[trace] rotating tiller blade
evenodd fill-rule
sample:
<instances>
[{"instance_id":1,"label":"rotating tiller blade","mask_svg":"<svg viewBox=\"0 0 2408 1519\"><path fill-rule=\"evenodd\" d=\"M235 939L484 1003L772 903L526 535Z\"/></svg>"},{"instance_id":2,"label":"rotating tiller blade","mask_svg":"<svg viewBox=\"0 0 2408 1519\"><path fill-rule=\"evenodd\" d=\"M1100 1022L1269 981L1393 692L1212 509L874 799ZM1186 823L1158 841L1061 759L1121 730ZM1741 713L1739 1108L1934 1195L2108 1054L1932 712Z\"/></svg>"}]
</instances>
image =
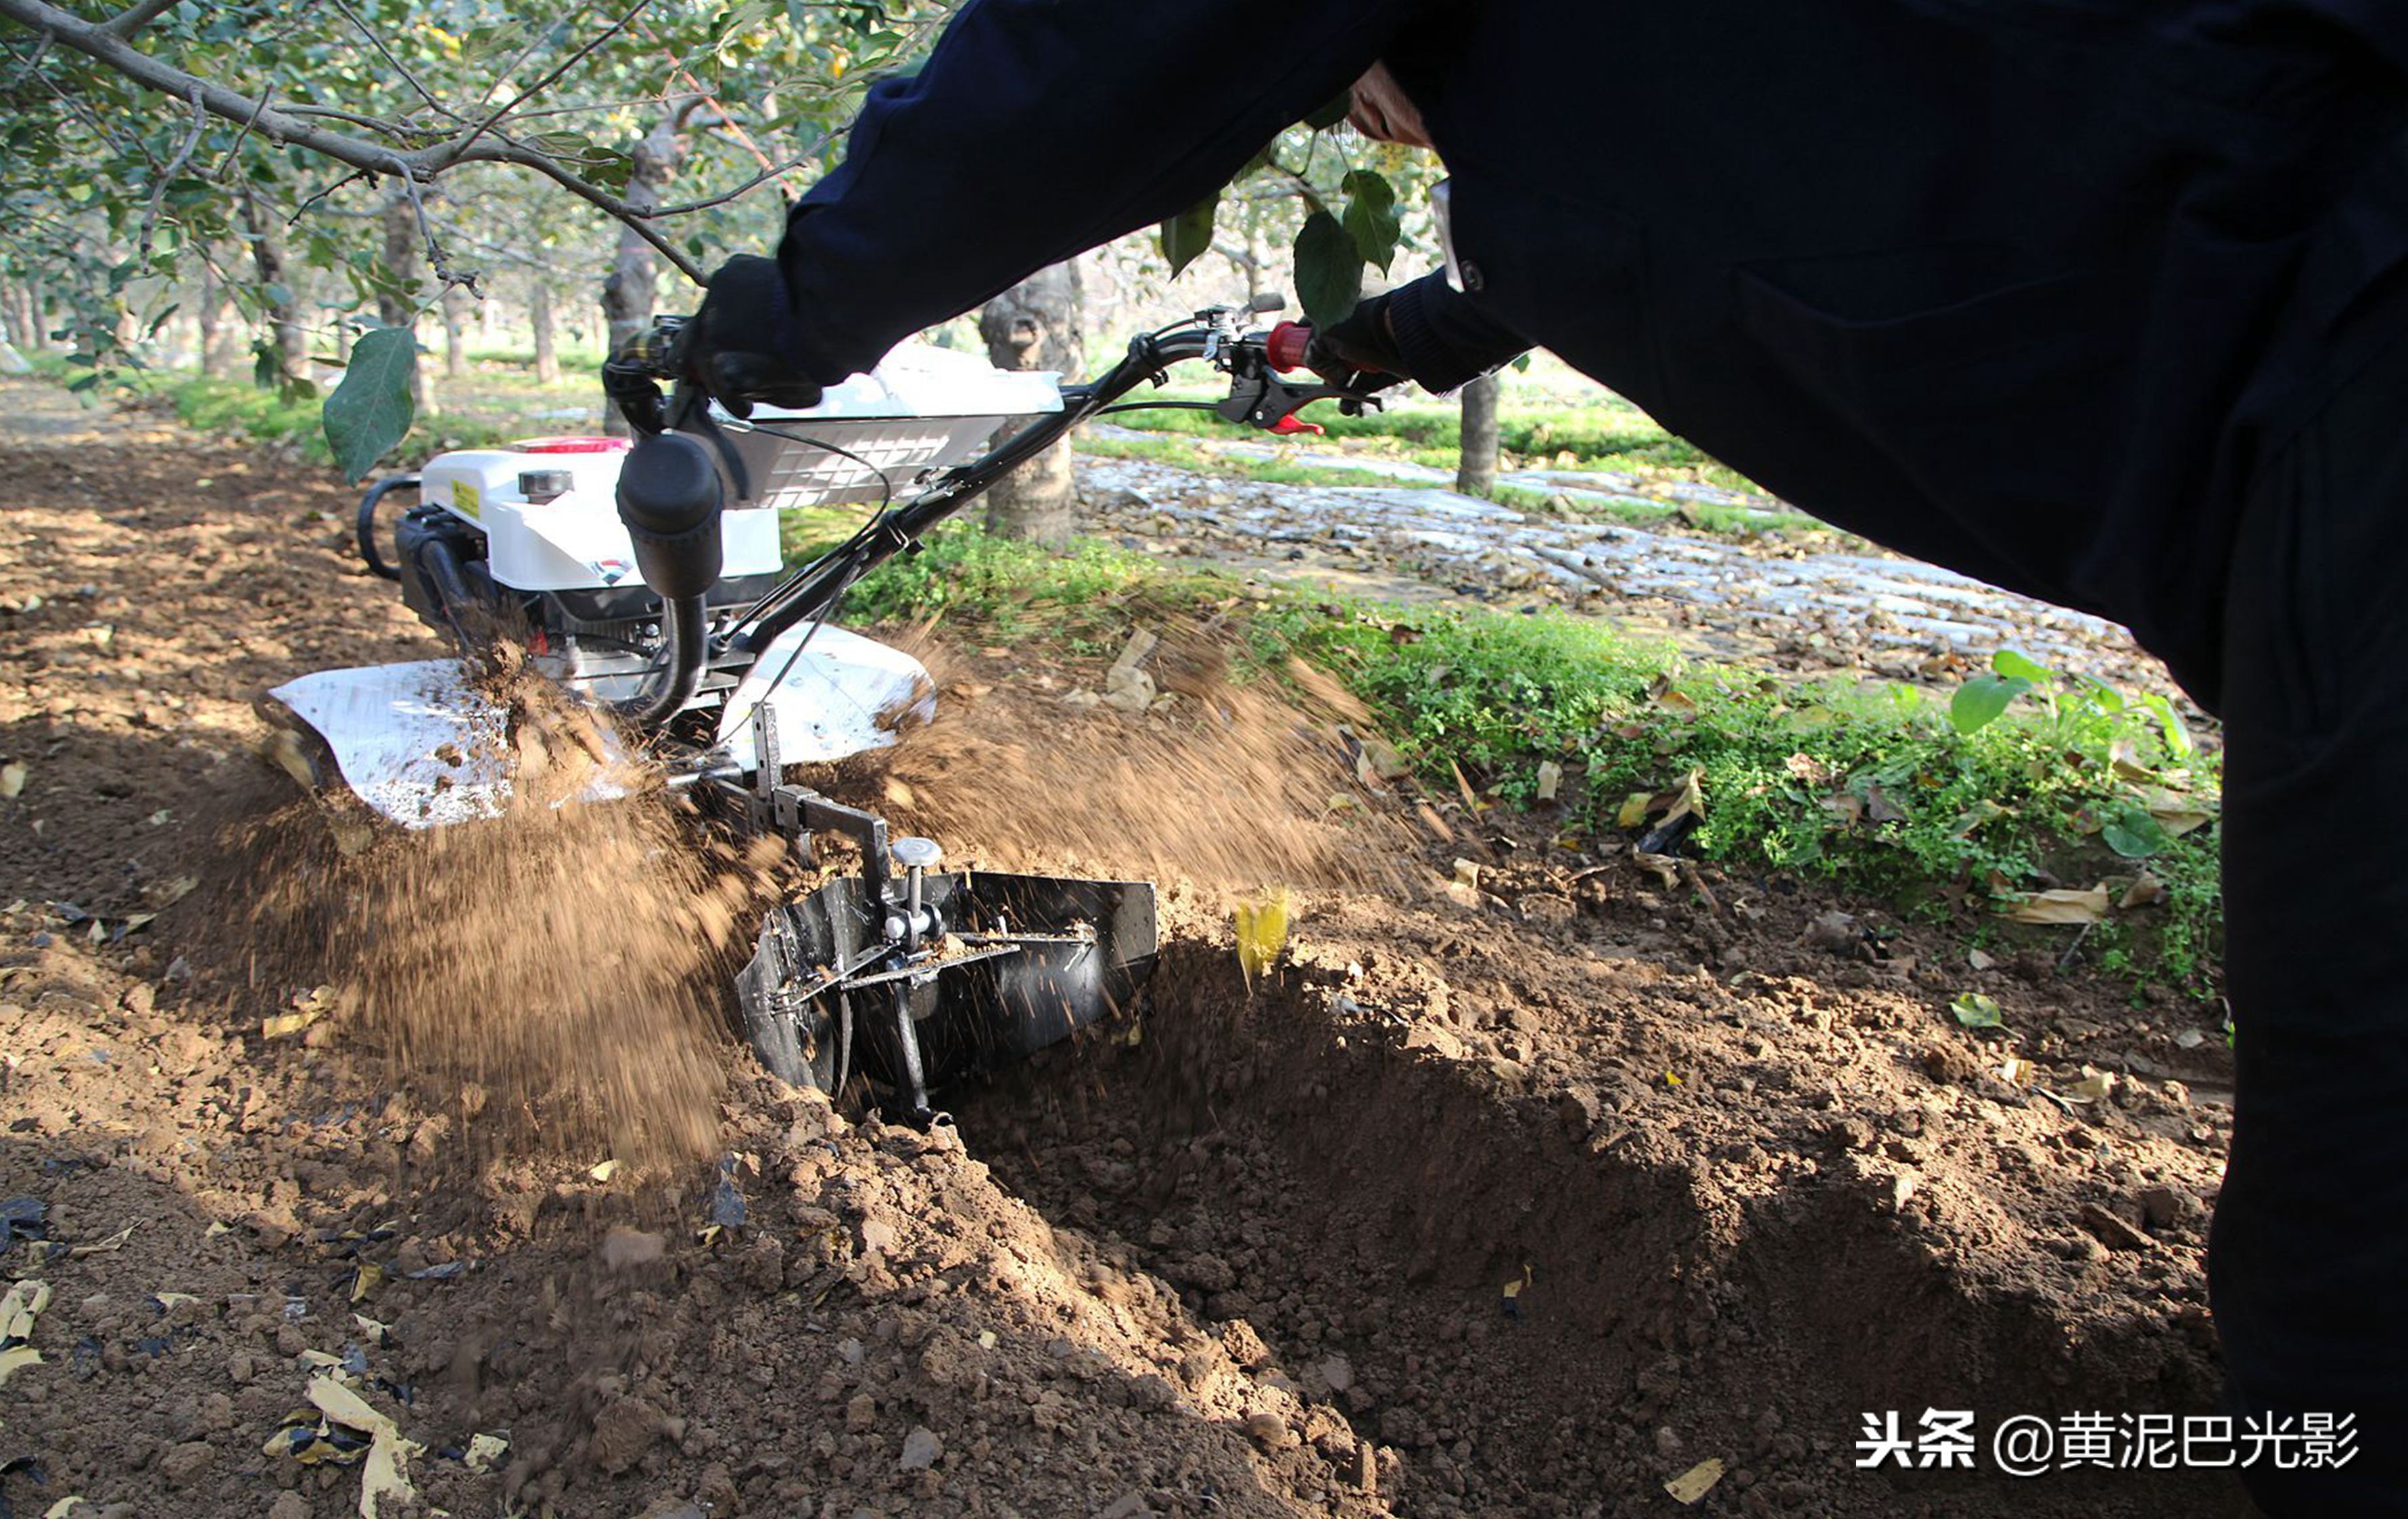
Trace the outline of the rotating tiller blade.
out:
<instances>
[{"instance_id":1,"label":"rotating tiller blade","mask_svg":"<svg viewBox=\"0 0 2408 1519\"><path fill-rule=\"evenodd\" d=\"M1154 893L1150 884L985 872L940 873L941 851L932 840L905 837L887 846L900 881L866 847L864 875L839 878L767 916L753 957L738 978L746 1037L772 1073L792 1083L836 1092L852 1071L860 1070L898 1095L908 1121L923 1125L937 1119L927 1095L968 1075L1025 1057L1128 1005L1153 967L1157 947Z\"/></svg>"}]
</instances>

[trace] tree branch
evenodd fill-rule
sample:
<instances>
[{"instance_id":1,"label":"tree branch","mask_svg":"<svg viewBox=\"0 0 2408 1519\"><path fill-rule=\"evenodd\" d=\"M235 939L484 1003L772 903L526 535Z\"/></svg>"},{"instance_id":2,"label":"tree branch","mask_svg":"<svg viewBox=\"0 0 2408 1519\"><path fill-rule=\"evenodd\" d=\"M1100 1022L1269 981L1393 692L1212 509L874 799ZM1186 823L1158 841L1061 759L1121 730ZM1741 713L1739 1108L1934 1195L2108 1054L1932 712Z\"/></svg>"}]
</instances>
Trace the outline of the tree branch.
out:
<instances>
[{"instance_id":1,"label":"tree branch","mask_svg":"<svg viewBox=\"0 0 2408 1519\"><path fill-rule=\"evenodd\" d=\"M561 78L566 71L633 22L651 0L636 0L620 20L573 51L555 67L494 111L467 134L461 146L464 150L474 143L511 110Z\"/></svg>"},{"instance_id":2,"label":"tree branch","mask_svg":"<svg viewBox=\"0 0 2408 1519\"><path fill-rule=\"evenodd\" d=\"M378 35L372 30L341 0L333 0L334 7L369 43L391 68L435 111L456 122L463 119L447 107L391 50Z\"/></svg>"},{"instance_id":3,"label":"tree branch","mask_svg":"<svg viewBox=\"0 0 2408 1519\"><path fill-rule=\"evenodd\" d=\"M190 130L173 159L154 175L150 197L137 243L141 254L147 258L151 251L153 236L161 214L168 183L189 161L197 148L207 125L208 118L196 89L191 93L192 120Z\"/></svg>"},{"instance_id":4,"label":"tree branch","mask_svg":"<svg viewBox=\"0 0 2408 1519\"><path fill-rule=\"evenodd\" d=\"M181 0L140 0L101 23L103 30L119 38L128 37L179 4Z\"/></svg>"},{"instance_id":5,"label":"tree branch","mask_svg":"<svg viewBox=\"0 0 2408 1519\"><path fill-rule=\"evenodd\" d=\"M668 207L637 209L635 214L647 220L687 214L730 202L768 181L780 178L810 162L818 150L816 145L812 150L783 164L767 167L738 186L722 193Z\"/></svg>"},{"instance_id":6,"label":"tree branch","mask_svg":"<svg viewBox=\"0 0 2408 1519\"><path fill-rule=\"evenodd\" d=\"M404 150L314 125L308 120L201 79L132 47L102 26L39 0L0 0L0 18L14 21L106 65L136 83L179 99L197 97L208 113L252 127L279 145L296 146L371 174L393 176L417 185L466 162L506 163L535 170L628 227L697 285L708 283L705 273L622 199L574 173L549 156L510 139L477 140L508 107L465 136L419 149Z\"/></svg>"},{"instance_id":7,"label":"tree branch","mask_svg":"<svg viewBox=\"0 0 2408 1519\"><path fill-rule=\"evenodd\" d=\"M478 160L509 163L533 169L602 210L632 230L697 286L708 286L709 277L699 266L644 221L644 214L608 192L577 176L548 156L512 142L489 150L481 145L469 156Z\"/></svg>"}]
</instances>

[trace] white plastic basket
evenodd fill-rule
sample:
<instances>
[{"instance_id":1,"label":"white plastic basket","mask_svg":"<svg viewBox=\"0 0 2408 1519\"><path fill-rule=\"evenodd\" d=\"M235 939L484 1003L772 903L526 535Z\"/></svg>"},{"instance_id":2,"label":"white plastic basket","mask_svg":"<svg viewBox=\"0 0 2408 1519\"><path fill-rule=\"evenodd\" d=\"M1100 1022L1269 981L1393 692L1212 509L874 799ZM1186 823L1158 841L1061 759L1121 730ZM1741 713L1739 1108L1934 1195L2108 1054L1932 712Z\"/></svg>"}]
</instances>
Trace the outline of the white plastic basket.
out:
<instances>
[{"instance_id":1,"label":"white plastic basket","mask_svg":"<svg viewBox=\"0 0 2408 1519\"><path fill-rule=\"evenodd\" d=\"M804 410L756 408L752 422L776 431L761 431L717 414L746 465L753 505L780 509L879 500L890 488L899 499L924 472L958 464L976 455L1003 423L1062 409L1058 374L1000 371L977 357L912 342L892 351L874 369L829 389L819 405Z\"/></svg>"}]
</instances>

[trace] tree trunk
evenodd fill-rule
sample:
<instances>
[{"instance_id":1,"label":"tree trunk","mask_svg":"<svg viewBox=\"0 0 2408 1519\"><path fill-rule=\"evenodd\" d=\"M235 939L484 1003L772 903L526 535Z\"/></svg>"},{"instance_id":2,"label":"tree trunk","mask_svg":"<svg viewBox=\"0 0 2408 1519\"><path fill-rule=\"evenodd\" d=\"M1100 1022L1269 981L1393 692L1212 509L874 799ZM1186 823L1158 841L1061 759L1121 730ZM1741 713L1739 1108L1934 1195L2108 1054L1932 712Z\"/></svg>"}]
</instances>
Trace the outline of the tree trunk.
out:
<instances>
[{"instance_id":1,"label":"tree trunk","mask_svg":"<svg viewBox=\"0 0 2408 1519\"><path fill-rule=\"evenodd\" d=\"M195 313L199 331L199 368L205 377L221 380L231 378L235 371L234 326L225 320L229 301L217 266L226 251L222 243L207 249L202 269L202 285Z\"/></svg>"},{"instance_id":2,"label":"tree trunk","mask_svg":"<svg viewBox=\"0 0 2408 1519\"><path fill-rule=\"evenodd\" d=\"M256 195L247 190L243 196L243 216L246 240L250 245L254 269L269 311L273 358L277 373L270 383L308 378L306 337L299 321L297 295L286 282L282 251L274 235L269 218L264 214Z\"/></svg>"},{"instance_id":3,"label":"tree trunk","mask_svg":"<svg viewBox=\"0 0 2408 1519\"><path fill-rule=\"evenodd\" d=\"M7 340L22 352L29 354L37 351L36 325L30 318L31 309L25 284L20 280L0 284L0 328L5 328Z\"/></svg>"},{"instance_id":4,"label":"tree trunk","mask_svg":"<svg viewBox=\"0 0 2408 1519\"><path fill-rule=\"evenodd\" d=\"M469 321L476 299L464 287L452 286L445 292L442 300L442 314L446 337L445 376L448 380L464 380L467 375L466 343Z\"/></svg>"},{"instance_id":5,"label":"tree trunk","mask_svg":"<svg viewBox=\"0 0 2408 1519\"><path fill-rule=\"evenodd\" d=\"M385 326L415 331L419 275L420 232L416 211L408 196L397 193L387 198L380 214L382 270L386 282L380 290L378 299L379 321ZM423 359L411 368L411 397L415 413L422 418L429 413L427 365L423 363Z\"/></svg>"},{"instance_id":6,"label":"tree trunk","mask_svg":"<svg viewBox=\"0 0 2408 1519\"><path fill-rule=\"evenodd\" d=\"M1066 262L1042 270L989 302L980 312L980 329L994 365L1003 369L1054 371L1074 378L1084 368L1081 280L1075 262ZM987 529L1006 537L1057 543L1072 535L1075 491L1072 445L1067 437L1035 459L1002 478L987 494Z\"/></svg>"},{"instance_id":7,"label":"tree trunk","mask_svg":"<svg viewBox=\"0 0 2408 1519\"><path fill-rule=\"evenodd\" d=\"M603 287L602 305L607 325L607 351L614 352L650 328L657 305L657 259L652 248L631 229L622 227L611 271ZM624 199L630 207L640 209L662 205L682 151L672 117L658 123L632 150L632 168ZM606 403L605 424L607 433L624 436L628 429L615 404Z\"/></svg>"},{"instance_id":8,"label":"tree trunk","mask_svg":"<svg viewBox=\"0 0 2408 1519\"><path fill-rule=\"evenodd\" d=\"M44 351L50 346L50 337L44 318L42 295L35 279L27 279L14 284L10 320L16 333L18 346L28 354Z\"/></svg>"},{"instance_id":9,"label":"tree trunk","mask_svg":"<svg viewBox=\"0 0 2408 1519\"><path fill-rule=\"evenodd\" d=\"M1472 381L1461 392L1460 441L1456 490L1465 494L1486 496L1495 487L1499 463L1498 401L1501 385L1498 376L1490 373Z\"/></svg>"},{"instance_id":10,"label":"tree trunk","mask_svg":"<svg viewBox=\"0 0 2408 1519\"><path fill-rule=\"evenodd\" d=\"M560 381L552 292L548 280L539 276L532 281L529 308L529 318L533 335L535 374L539 384L553 385Z\"/></svg>"}]
</instances>

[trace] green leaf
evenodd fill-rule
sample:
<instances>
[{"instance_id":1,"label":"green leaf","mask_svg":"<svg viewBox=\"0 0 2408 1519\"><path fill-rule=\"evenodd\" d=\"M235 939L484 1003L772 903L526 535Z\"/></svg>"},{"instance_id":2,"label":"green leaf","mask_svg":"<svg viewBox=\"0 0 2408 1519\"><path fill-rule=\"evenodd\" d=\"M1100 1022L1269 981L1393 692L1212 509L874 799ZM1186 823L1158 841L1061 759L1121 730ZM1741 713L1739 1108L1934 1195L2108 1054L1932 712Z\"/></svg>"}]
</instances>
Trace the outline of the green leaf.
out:
<instances>
[{"instance_id":1,"label":"green leaf","mask_svg":"<svg viewBox=\"0 0 2408 1519\"><path fill-rule=\"evenodd\" d=\"M1951 1010L1961 1026L1977 1029L2003 1027L2003 1019L1999 1004L1988 996L1977 993L1958 995L1950 1004Z\"/></svg>"},{"instance_id":2,"label":"green leaf","mask_svg":"<svg viewBox=\"0 0 2408 1519\"><path fill-rule=\"evenodd\" d=\"M2168 698L2161 695L2151 693L2141 696L2141 705L2157 720L2163 731L2167 750L2177 758L2188 758L2195 751L2195 744L2183 719Z\"/></svg>"},{"instance_id":3,"label":"green leaf","mask_svg":"<svg viewBox=\"0 0 2408 1519\"><path fill-rule=\"evenodd\" d=\"M2144 807L2126 807L2102 824L2100 837L2116 854L2128 859L2144 859L2162 851L2172 838L2170 833Z\"/></svg>"},{"instance_id":4,"label":"green leaf","mask_svg":"<svg viewBox=\"0 0 2408 1519\"><path fill-rule=\"evenodd\" d=\"M624 194L629 185L635 166L634 157L629 153L607 147L597 146L584 161L584 175L593 182L618 194Z\"/></svg>"},{"instance_id":5,"label":"green leaf","mask_svg":"<svg viewBox=\"0 0 2408 1519\"><path fill-rule=\"evenodd\" d=\"M1306 116L1302 124L1315 131L1326 130L1336 126L1346 118L1352 103L1352 90L1341 93Z\"/></svg>"},{"instance_id":6,"label":"green leaf","mask_svg":"<svg viewBox=\"0 0 2408 1519\"><path fill-rule=\"evenodd\" d=\"M2074 678L2080 682L2080 690L2099 710L2109 713L2122 712L2128 704L2122 691L2112 684L2088 675L2078 675Z\"/></svg>"},{"instance_id":7,"label":"green leaf","mask_svg":"<svg viewBox=\"0 0 2408 1519\"><path fill-rule=\"evenodd\" d=\"M1387 179L1375 170L1356 169L1346 174L1341 185L1349 199L1342 222L1365 263L1378 266L1384 274L1390 268L1401 233L1396 193Z\"/></svg>"},{"instance_id":8,"label":"green leaf","mask_svg":"<svg viewBox=\"0 0 2408 1519\"><path fill-rule=\"evenodd\" d=\"M1159 245L1174 279L1196 259L1211 248L1218 200L1218 192L1161 223L1159 230Z\"/></svg>"},{"instance_id":9,"label":"green leaf","mask_svg":"<svg viewBox=\"0 0 2408 1519\"><path fill-rule=\"evenodd\" d=\"M417 343L408 329L389 327L366 331L354 345L342 380L322 406L322 423L336 462L350 480L363 479L380 458L408 434L414 413L410 384L416 368Z\"/></svg>"},{"instance_id":10,"label":"green leaf","mask_svg":"<svg viewBox=\"0 0 2408 1519\"><path fill-rule=\"evenodd\" d=\"M2033 682L2025 678L1986 674L1968 681L1952 697L1949 715L1952 725L1961 735L1971 735L1999 718L2015 698L2033 688Z\"/></svg>"},{"instance_id":11,"label":"green leaf","mask_svg":"<svg viewBox=\"0 0 2408 1519\"><path fill-rule=\"evenodd\" d=\"M2012 649L2001 649L1995 653L1991 662L1992 669L1999 675L2024 680L2036 687L2051 680L2052 672L2028 657Z\"/></svg>"},{"instance_id":12,"label":"green leaf","mask_svg":"<svg viewBox=\"0 0 2408 1519\"><path fill-rule=\"evenodd\" d=\"M1335 216L1318 210L1307 219L1297 238L1294 251L1297 293L1305 319L1313 325L1325 327L1343 320L1353 311L1359 296L1363 264L1354 241Z\"/></svg>"}]
</instances>

